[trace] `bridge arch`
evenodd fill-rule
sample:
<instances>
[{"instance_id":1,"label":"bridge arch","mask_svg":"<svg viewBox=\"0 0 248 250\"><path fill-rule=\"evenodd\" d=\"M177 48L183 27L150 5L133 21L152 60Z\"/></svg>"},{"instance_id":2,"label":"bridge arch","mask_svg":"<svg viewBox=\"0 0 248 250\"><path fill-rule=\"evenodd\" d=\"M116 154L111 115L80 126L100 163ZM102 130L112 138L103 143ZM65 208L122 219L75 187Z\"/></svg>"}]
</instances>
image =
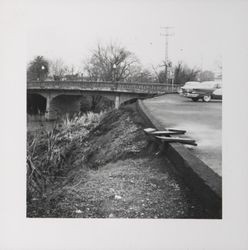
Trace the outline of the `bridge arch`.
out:
<instances>
[{"instance_id":1,"label":"bridge arch","mask_svg":"<svg viewBox=\"0 0 248 250\"><path fill-rule=\"evenodd\" d=\"M114 106L114 97L105 96L103 93L98 94L92 93L82 94L81 105L80 109L82 112L86 112L90 111L97 112L110 108Z\"/></svg>"},{"instance_id":2,"label":"bridge arch","mask_svg":"<svg viewBox=\"0 0 248 250\"><path fill-rule=\"evenodd\" d=\"M103 108L107 108L109 104L109 106L114 106L116 97L112 94L99 93L90 92L79 94L73 93L68 93L52 95L47 97L46 118L51 120L56 119L66 114L71 115L75 113L93 110L94 111L99 111L102 109L97 105L101 104ZM84 110L84 106L86 106L85 108Z\"/></svg>"},{"instance_id":3,"label":"bridge arch","mask_svg":"<svg viewBox=\"0 0 248 250\"><path fill-rule=\"evenodd\" d=\"M48 98L48 101L46 109L47 112L46 117L49 119L56 119L66 114L72 115L72 114L80 112L80 102L82 98L82 95L73 95L61 94L59 95L58 95Z\"/></svg>"},{"instance_id":4,"label":"bridge arch","mask_svg":"<svg viewBox=\"0 0 248 250\"><path fill-rule=\"evenodd\" d=\"M35 93L31 93L33 94L27 94L27 113L30 115L44 115L46 111L47 100L43 95Z\"/></svg>"}]
</instances>

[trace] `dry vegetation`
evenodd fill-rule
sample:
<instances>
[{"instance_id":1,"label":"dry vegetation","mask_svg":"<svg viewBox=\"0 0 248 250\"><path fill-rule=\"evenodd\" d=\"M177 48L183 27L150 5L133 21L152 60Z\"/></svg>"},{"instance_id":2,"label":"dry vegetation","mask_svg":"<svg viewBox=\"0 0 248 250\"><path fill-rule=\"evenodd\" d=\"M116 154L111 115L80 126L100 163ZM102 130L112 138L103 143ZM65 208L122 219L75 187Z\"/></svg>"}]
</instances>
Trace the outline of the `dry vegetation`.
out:
<instances>
[{"instance_id":1,"label":"dry vegetation","mask_svg":"<svg viewBox=\"0 0 248 250\"><path fill-rule=\"evenodd\" d=\"M27 137L27 199L40 198L46 194L47 187L56 179L63 176L70 168L70 164L67 163L70 156L71 151L76 147L77 143L81 143L82 141L93 128L99 123L103 113L98 114L92 113L88 113L82 116L74 116L73 118L65 117L61 123L56 123L52 130L41 129L34 132L28 132Z\"/></svg>"},{"instance_id":2,"label":"dry vegetation","mask_svg":"<svg viewBox=\"0 0 248 250\"><path fill-rule=\"evenodd\" d=\"M148 141L142 130L142 122L133 109L117 110L98 115L91 113L85 116L65 120L62 124L56 126L52 131L48 132L41 130L35 133L28 134L27 177L27 217L63 217L104 218L181 218L186 217L194 218L198 217L205 218L207 214L199 203L191 196L189 191L171 171L171 165L162 153Z\"/></svg>"}]
</instances>

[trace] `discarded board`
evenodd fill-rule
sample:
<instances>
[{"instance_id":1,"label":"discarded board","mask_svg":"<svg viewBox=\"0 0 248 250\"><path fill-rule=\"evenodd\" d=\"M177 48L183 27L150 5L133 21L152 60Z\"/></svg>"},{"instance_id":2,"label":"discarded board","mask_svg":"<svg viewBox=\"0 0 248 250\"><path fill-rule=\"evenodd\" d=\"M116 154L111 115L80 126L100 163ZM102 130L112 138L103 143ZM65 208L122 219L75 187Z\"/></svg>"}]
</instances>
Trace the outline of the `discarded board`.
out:
<instances>
[{"instance_id":1,"label":"discarded board","mask_svg":"<svg viewBox=\"0 0 248 250\"><path fill-rule=\"evenodd\" d=\"M146 128L145 127L144 132L149 133L151 133L157 130L153 128Z\"/></svg>"},{"instance_id":2,"label":"discarded board","mask_svg":"<svg viewBox=\"0 0 248 250\"><path fill-rule=\"evenodd\" d=\"M145 127L144 132L151 134L149 133L154 134L152 133L158 134L162 134L162 132L166 132L164 133L167 134L170 132L174 132L174 134L185 134L186 132L186 130L170 129L172 128L166 129L163 131L157 131L156 129L152 128L146 128Z\"/></svg>"},{"instance_id":3,"label":"discarded board","mask_svg":"<svg viewBox=\"0 0 248 250\"><path fill-rule=\"evenodd\" d=\"M187 133L186 132L186 130L170 129L166 129L169 131L177 132L183 134Z\"/></svg>"},{"instance_id":4,"label":"discarded board","mask_svg":"<svg viewBox=\"0 0 248 250\"><path fill-rule=\"evenodd\" d=\"M173 137L159 136L157 136L155 137L169 143L170 142L177 142L185 144L188 144L196 146L198 145L196 143L195 140L185 138Z\"/></svg>"},{"instance_id":5,"label":"discarded board","mask_svg":"<svg viewBox=\"0 0 248 250\"><path fill-rule=\"evenodd\" d=\"M153 135L168 135L166 136L171 135L176 135L185 134L183 132L179 131L172 131L167 130L163 131L155 131L150 133Z\"/></svg>"}]
</instances>

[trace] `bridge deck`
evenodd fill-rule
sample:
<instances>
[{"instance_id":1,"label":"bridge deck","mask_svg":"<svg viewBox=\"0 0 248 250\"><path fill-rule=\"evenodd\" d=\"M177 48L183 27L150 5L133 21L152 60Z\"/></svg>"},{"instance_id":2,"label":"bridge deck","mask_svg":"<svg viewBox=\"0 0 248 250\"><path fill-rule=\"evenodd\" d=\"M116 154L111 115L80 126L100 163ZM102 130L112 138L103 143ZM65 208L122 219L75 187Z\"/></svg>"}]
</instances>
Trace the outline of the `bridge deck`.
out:
<instances>
[{"instance_id":1,"label":"bridge deck","mask_svg":"<svg viewBox=\"0 0 248 250\"><path fill-rule=\"evenodd\" d=\"M27 90L56 90L71 91L75 90L90 91L116 92L124 93L151 94L160 94L167 93L176 92L180 86L176 85L167 84L151 83L135 83L113 82L96 82L74 81L27 81Z\"/></svg>"}]
</instances>

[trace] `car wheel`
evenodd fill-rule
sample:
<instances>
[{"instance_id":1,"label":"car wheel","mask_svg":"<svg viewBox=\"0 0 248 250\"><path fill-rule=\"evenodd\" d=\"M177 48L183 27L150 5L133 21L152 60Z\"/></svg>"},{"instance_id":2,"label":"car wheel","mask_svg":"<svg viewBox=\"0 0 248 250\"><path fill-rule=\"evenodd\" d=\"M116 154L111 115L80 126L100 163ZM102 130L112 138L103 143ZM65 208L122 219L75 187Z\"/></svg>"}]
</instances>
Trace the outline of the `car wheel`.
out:
<instances>
[{"instance_id":1,"label":"car wheel","mask_svg":"<svg viewBox=\"0 0 248 250\"><path fill-rule=\"evenodd\" d=\"M203 98L204 103L205 102L209 102L211 100L211 96L209 95L204 95Z\"/></svg>"},{"instance_id":2,"label":"car wheel","mask_svg":"<svg viewBox=\"0 0 248 250\"><path fill-rule=\"evenodd\" d=\"M196 102L200 99L198 98L192 98L193 101Z\"/></svg>"}]
</instances>

